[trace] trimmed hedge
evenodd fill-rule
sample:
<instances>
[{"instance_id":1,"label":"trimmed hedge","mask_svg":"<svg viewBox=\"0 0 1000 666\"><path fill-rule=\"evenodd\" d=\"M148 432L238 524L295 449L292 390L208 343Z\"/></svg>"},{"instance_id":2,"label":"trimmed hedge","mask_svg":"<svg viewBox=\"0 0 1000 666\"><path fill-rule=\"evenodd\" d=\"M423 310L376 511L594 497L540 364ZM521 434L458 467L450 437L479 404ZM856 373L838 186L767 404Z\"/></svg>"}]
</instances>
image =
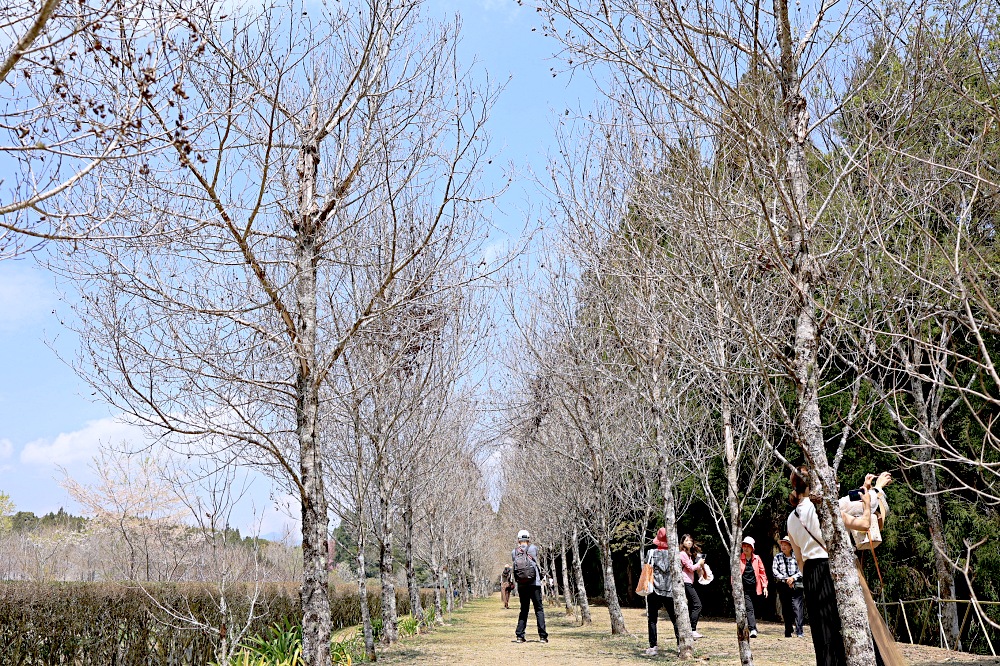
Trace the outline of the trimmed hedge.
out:
<instances>
[{"instance_id":1,"label":"trimmed hedge","mask_svg":"<svg viewBox=\"0 0 1000 666\"><path fill-rule=\"evenodd\" d=\"M211 663L216 657L215 651L219 640L217 632L200 629L170 617L170 610L181 616L192 617L223 630L224 620L218 609L218 589L197 584L166 584L146 585L145 590L114 583L41 583L1 582L0 587L0 664L15 666L175 666ZM275 623L301 624L298 587L290 584L268 584L262 588L248 636L261 635L265 628ZM361 622L357 589L343 584L330 589L333 623L336 628ZM230 611L237 620L246 618L249 610L248 596L235 589L226 597ZM379 617L382 608L378 588L370 591L368 599L373 618ZM397 590L399 615L409 613L409 603L404 590Z\"/></svg>"}]
</instances>

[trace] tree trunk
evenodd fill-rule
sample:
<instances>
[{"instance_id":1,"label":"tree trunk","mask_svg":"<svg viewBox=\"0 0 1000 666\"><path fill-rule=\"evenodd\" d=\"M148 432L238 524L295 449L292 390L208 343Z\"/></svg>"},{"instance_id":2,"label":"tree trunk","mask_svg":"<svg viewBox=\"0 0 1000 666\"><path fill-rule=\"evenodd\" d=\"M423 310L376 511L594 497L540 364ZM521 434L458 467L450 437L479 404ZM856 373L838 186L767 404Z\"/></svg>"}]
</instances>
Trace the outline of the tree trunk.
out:
<instances>
[{"instance_id":1,"label":"tree trunk","mask_svg":"<svg viewBox=\"0 0 1000 666\"><path fill-rule=\"evenodd\" d=\"M359 540L358 567L358 586L363 638L367 661L376 661L375 645L368 601L366 566L364 550L365 545L363 536Z\"/></svg>"},{"instance_id":2,"label":"tree trunk","mask_svg":"<svg viewBox=\"0 0 1000 666\"><path fill-rule=\"evenodd\" d=\"M572 550L573 564L577 593L577 603L581 610L581 625L588 625L592 623L592 619L583 576L582 563L580 556L577 527L574 525L572 539Z\"/></svg>"},{"instance_id":3,"label":"tree trunk","mask_svg":"<svg viewBox=\"0 0 1000 666\"><path fill-rule=\"evenodd\" d=\"M678 647L678 655L680 659L693 659L693 651L694 641L689 609L687 601L678 547L679 543L676 526L676 513L673 495L672 482L666 467L662 467L661 476L664 482L664 524L670 546L670 552L669 559L673 582L673 601L680 641Z\"/></svg>"},{"instance_id":4,"label":"tree trunk","mask_svg":"<svg viewBox=\"0 0 1000 666\"><path fill-rule=\"evenodd\" d=\"M411 615L421 622L424 616L420 596L420 590L416 583L413 553L413 518L412 495L408 492L405 499L404 516L405 562L408 592L410 603Z\"/></svg>"},{"instance_id":5,"label":"tree trunk","mask_svg":"<svg viewBox=\"0 0 1000 666\"><path fill-rule=\"evenodd\" d=\"M381 642L386 645L390 645L398 641L398 619L395 588L393 546L394 541L392 515L393 509L387 455L383 453L377 457L376 467L378 494L379 567L381 587L381 605L382 631ZM373 441L376 450L387 449L390 443L378 432L379 441Z\"/></svg>"},{"instance_id":6,"label":"tree trunk","mask_svg":"<svg viewBox=\"0 0 1000 666\"><path fill-rule=\"evenodd\" d=\"M741 547L739 545L742 540L742 530L733 533L734 545L730 547L729 555L730 575L732 582L732 596L734 604L737 629L738 650L741 664L745 666L753 666L753 659L749 635L749 631L740 566Z\"/></svg>"},{"instance_id":7,"label":"tree trunk","mask_svg":"<svg viewBox=\"0 0 1000 666\"><path fill-rule=\"evenodd\" d=\"M946 547L939 491L935 468L928 463L931 455L931 448L924 446L920 452L921 461L925 463L920 466L925 496L925 506L930 537L934 550L936 575L940 588L939 594L942 599L955 599L955 584L951 566L946 556ZM946 639L949 648L958 651L962 650L957 603L943 603L941 618Z\"/></svg>"},{"instance_id":8,"label":"tree trunk","mask_svg":"<svg viewBox=\"0 0 1000 666\"><path fill-rule=\"evenodd\" d=\"M621 635L627 633L625 623L617 593L610 547L610 539L606 536L608 531L606 526L602 526L601 535L599 546L601 553L604 578L604 592L610 618L612 635Z\"/></svg>"},{"instance_id":9,"label":"tree trunk","mask_svg":"<svg viewBox=\"0 0 1000 666\"><path fill-rule=\"evenodd\" d=\"M936 447L935 434L941 429L943 416L940 411L940 384L932 384L928 396L917 367L922 359L915 350L909 354L903 354L910 379L910 394L913 400L919 438L918 458L921 462L920 469L923 486L928 529L934 551L936 576L941 599L955 600L955 585L952 567L946 556L947 551L938 483L935 467L930 464ZM944 603L942 610L941 621L948 648L961 651L961 630L958 615L958 603ZM904 438L910 438L911 434L898 422L899 428ZM942 371L935 365L935 375Z\"/></svg>"},{"instance_id":10,"label":"tree trunk","mask_svg":"<svg viewBox=\"0 0 1000 666\"><path fill-rule=\"evenodd\" d=\"M443 569L445 573L446 582L445 587L447 609L449 616L449 623L452 619L454 596L454 577L449 570L450 562L447 544L444 543L442 538L443 564Z\"/></svg>"},{"instance_id":11,"label":"tree trunk","mask_svg":"<svg viewBox=\"0 0 1000 666\"><path fill-rule=\"evenodd\" d=\"M459 608L463 608L468 599L467 588L468 590L468 578L467 559L462 556L459 574L459 595L458 593Z\"/></svg>"},{"instance_id":12,"label":"tree trunk","mask_svg":"<svg viewBox=\"0 0 1000 666\"><path fill-rule=\"evenodd\" d=\"M547 550L550 554L547 559L549 579L550 583L550 596L552 605L556 605L558 603L559 591L558 579L556 575L556 559L553 549Z\"/></svg>"},{"instance_id":13,"label":"tree trunk","mask_svg":"<svg viewBox=\"0 0 1000 666\"><path fill-rule=\"evenodd\" d=\"M435 622L438 624L444 624L441 594L441 573L437 553L435 548L435 544L438 540L434 535L434 525L432 520L431 527L432 536L430 545L432 576L433 574L434 592Z\"/></svg>"},{"instance_id":14,"label":"tree trunk","mask_svg":"<svg viewBox=\"0 0 1000 666\"><path fill-rule=\"evenodd\" d=\"M792 199L787 219L792 262L789 286L797 307L793 364L797 398L796 428L799 440L813 469L813 489L824 498L817 510L829 556L829 563L841 619L846 656L849 666L869 666L874 663L874 650L867 619L867 612L855 563L853 548L843 523L838 502L835 475L826 453L819 403L819 325L816 318L815 281L819 279L818 265L811 246L812 219L809 208L809 185L805 149L809 128L808 103L801 89L799 61L792 35L788 0L774 0L774 6L780 55L780 82L786 135L788 146L785 153L787 177Z\"/></svg>"},{"instance_id":15,"label":"tree trunk","mask_svg":"<svg viewBox=\"0 0 1000 666\"><path fill-rule=\"evenodd\" d=\"M383 625L382 643L388 645L398 641L398 627L394 574L394 561L392 553L392 542L391 525L382 525L384 530L380 544L380 578L382 586L381 596L382 602L381 614Z\"/></svg>"},{"instance_id":16,"label":"tree trunk","mask_svg":"<svg viewBox=\"0 0 1000 666\"><path fill-rule=\"evenodd\" d=\"M296 356L296 432L300 454L303 572L301 593L304 661L315 666L328 666L331 662L330 645L331 631L326 544L329 526L318 426L319 386L315 371L317 367L317 268L319 256L318 205L316 199L316 183L318 178L319 148L311 136L300 152L298 168L299 195L295 242ZM310 124L314 134L318 123L317 109L314 102Z\"/></svg>"},{"instance_id":17,"label":"tree trunk","mask_svg":"<svg viewBox=\"0 0 1000 666\"><path fill-rule=\"evenodd\" d=\"M573 606L570 593L568 568L567 553L564 536L561 541L561 552L560 552L562 568L562 581L564 605L566 615L573 614Z\"/></svg>"},{"instance_id":18,"label":"tree trunk","mask_svg":"<svg viewBox=\"0 0 1000 666\"><path fill-rule=\"evenodd\" d=\"M730 570L737 628L738 651L742 666L752 666L753 662L740 567L740 559L742 538L742 514L739 498L739 479L738 461L734 438L730 389L727 372L728 358L724 324L725 320L718 282L713 283L716 310L718 335L717 344L717 360L720 371L720 402L723 436L723 461L726 478L726 500L729 511L730 539L729 550Z\"/></svg>"},{"instance_id":19,"label":"tree trunk","mask_svg":"<svg viewBox=\"0 0 1000 666\"><path fill-rule=\"evenodd\" d=\"M679 636L678 655L681 660L692 659L694 642L680 559L678 555L679 542L676 526L676 511L673 493L673 480L669 472L669 464L662 412L660 405L661 389L658 375L653 375L653 410L655 438L659 464L661 485L663 492L663 509L664 525L670 547L669 557L673 586L673 602Z\"/></svg>"}]
</instances>

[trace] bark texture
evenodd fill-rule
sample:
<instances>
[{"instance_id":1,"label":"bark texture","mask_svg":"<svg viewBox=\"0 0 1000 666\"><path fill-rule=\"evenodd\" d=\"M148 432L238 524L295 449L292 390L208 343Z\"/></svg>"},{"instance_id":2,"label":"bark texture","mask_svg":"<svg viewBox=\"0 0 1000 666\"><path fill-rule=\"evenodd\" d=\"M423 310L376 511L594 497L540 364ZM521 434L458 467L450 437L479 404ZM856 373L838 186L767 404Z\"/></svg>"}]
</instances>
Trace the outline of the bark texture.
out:
<instances>
[{"instance_id":1,"label":"bark texture","mask_svg":"<svg viewBox=\"0 0 1000 666\"><path fill-rule=\"evenodd\" d=\"M828 550L829 559L842 625L847 662L851 666L869 666L874 663L874 650L868 627L867 613L854 561L853 548L841 517L834 471L827 456L819 403L819 354L820 330L815 292L820 276L818 263L811 246L813 224L809 204L809 179L805 153L810 121L806 98L801 89L799 56L792 37L788 0L775 0L774 5L780 55L779 72L786 142L785 163L791 204L787 214L788 227L787 232L792 254L790 285L796 309L793 357L794 378L797 392L797 435L813 471L813 489L823 497L817 509Z\"/></svg>"},{"instance_id":2,"label":"bark texture","mask_svg":"<svg viewBox=\"0 0 1000 666\"><path fill-rule=\"evenodd\" d=\"M604 576L605 598L608 608L610 618L612 635L619 635L627 633L616 586L609 539L603 537L599 543L602 560L602 567Z\"/></svg>"},{"instance_id":3,"label":"bark texture","mask_svg":"<svg viewBox=\"0 0 1000 666\"><path fill-rule=\"evenodd\" d=\"M658 408L654 408L654 414L659 462L661 486L663 490L663 511L664 523L670 548L670 566L673 573L673 601L680 641L678 647L678 657L684 660L693 658L694 641L680 560L678 553L679 542L676 525L676 511L674 497L673 480L669 472L669 465L663 428L662 416Z\"/></svg>"},{"instance_id":4,"label":"bark texture","mask_svg":"<svg viewBox=\"0 0 1000 666\"><path fill-rule=\"evenodd\" d=\"M425 618L421 604L419 588L416 583L413 553L413 509L412 494L407 493L404 510L405 566L406 570L408 594L411 606L411 613L413 617L421 621Z\"/></svg>"},{"instance_id":5,"label":"bark texture","mask_svg":"<svg viewBox=\"0 0 1000 666\"><path fill-rule=\"evenodd\" d=\"M574 525L571 544L574 574L577 593L577 603L580 608L582 625L588 625L592 623L592 618L583 576L582 565L579 548L579 544L577 527Z\"/></svg>"},{"instance_id":6,"label":"bark texture","mask_svg":"<svg viewBox=\"0 0 1000 666\"><path fill-rule=\"evenodd\" d=\"M569 579L569 569L567 557L567 551L565 541L565 537L561 542L561 549L560 553L562 568L561 574L562 578L563 598L566 615L573 614L573 604L571 597Z\"/></svg>"},{"instance_id":7,"label":"bark texture","mask_svg":"<svg viewBox=\"0 0 1000 666\"><path fill-rule=\"evenodd\" d=\"M368 597L366 573L366 565L364 553L364 542L362 538L359 543L358 566L358 586L360 607L362 623L362 632L367 661L376 661L375 645L370 613L368 603Z\"/></svg>"},{"instance_id":8,"label":"bark texture","mask_svg":"<svg viewBox=\"0 0 1000 666\"><path fill-rule=\"evenodd\" d=\"M294 225L295 241L296 359L296 427L300 458L303 568L301 595L303 618L303 657L308 663L323 666L330 664L331 617L328 593L327 542L329 524L318 424L319 400L319 380L317 376L317 284L319 253L320 227L316 189L319 173L319 148L316 136L317 110L313 104L310 131L300 152L298 165L299 191L298 200L299 216Z\"/></svg>"}]
</instances>

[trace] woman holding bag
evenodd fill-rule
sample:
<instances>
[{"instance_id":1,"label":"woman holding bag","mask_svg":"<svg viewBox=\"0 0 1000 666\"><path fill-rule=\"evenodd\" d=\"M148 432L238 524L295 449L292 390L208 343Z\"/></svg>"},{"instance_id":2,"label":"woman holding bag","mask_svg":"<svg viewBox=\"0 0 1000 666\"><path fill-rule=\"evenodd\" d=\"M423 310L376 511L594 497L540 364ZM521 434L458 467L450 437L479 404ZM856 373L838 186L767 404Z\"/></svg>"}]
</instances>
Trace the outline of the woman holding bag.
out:
<instances>
[{"instance_id":1,"label":"woman holding bag","mask_svg":"<svg viewBox=\"0 0 1000 666\"><path fill-rule=\"evenodd\" d=\"M703 638L697 630L697 626L702 608L702 604L694 584L695 576L701 576L704 559L696 557L693 552L694 544L693 539L688 533L681 538L679 553L688 606L693 639Z\"/></svg>"},{"instance_id":2,"label":"woman holding bag","mask_svg":"<svg viewBox=\"0 0 1000 666\"><path fill-rule=\"evenodd\" d=\"M670 552L665 528L660 528L653 541L655 548L647 552L646 564L652 566L653 582L652 591L647 590L636 590L641 593L646 591L649 648L643 653L648 656L655 656L658 652L657 621L660 608L666 609L674 628L674 632L679 644L679 637L673 603L672 583L670 573Z\"/></svg>"}]
</instances>

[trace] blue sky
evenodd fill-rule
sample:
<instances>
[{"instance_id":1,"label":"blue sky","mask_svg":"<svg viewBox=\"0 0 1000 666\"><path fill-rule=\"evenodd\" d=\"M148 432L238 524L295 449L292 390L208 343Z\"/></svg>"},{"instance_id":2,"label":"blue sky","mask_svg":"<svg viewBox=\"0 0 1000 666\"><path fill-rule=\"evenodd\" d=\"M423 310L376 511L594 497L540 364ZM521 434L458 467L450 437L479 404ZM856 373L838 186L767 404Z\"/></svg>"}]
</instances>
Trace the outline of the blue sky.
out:
<instances>
[{"instance_id":1,"label":"blue sky","mask_svg":"<svg viewBox=\"0 0 1000 666\"><path fill-rule=\"evenodd\" d=\"M55 279L28 259L0 261L0 491L10 494L18 509L40 514L58 509L77 510L58 483L60 466L76 478L87 478L87 466L101 443L138 436L135 431L117 421L107 406L92 399L91 391L58 356L71 360L77 345L73 334L59 325L60 295ZM544 206L544 199L531 173L544 174L548 152L554 152L556 117L567 109L588 108L593 97L592 86L585 76L552 75L550 69L561 65L552 58L559 44L542 36L541 26L530 2L520 5L514 0L428 0L427 13L433 17L460 13L463 21L463 57L479 59L479 73L488 73L491 80L501 82L511 78L491 115L490 130L497 171L488 175L499 180L502 170L513 164L515 180L493 213L495 226L515 237ZM270 489L263 480L254 482L255 507L244 506L235 523L245 529L262 513L261 533L279 532L291 519L269 505Z\"/></svg>"}]
</instances>

